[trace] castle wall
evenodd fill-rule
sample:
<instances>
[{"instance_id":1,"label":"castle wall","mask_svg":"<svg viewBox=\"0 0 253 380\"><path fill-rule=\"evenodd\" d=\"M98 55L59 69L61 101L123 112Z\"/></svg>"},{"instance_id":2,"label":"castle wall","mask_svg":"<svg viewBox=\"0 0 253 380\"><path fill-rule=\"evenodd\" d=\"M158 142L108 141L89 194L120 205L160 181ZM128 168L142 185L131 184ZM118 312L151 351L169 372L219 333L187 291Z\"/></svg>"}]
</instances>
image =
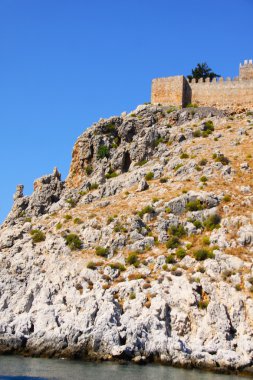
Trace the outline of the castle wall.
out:
<instances>
[{"instance_id":1,"label":"castle wall","mask_svg":"<svg viewBox=\"0 0 253 380\"><path fill-rule=\"evenodd\" d=\"M253 107L253 80L229 80L224 81L221 77L219 81L205 82L189 83L192 91L191 103L196 103L201 106L208 106L225 107L236 106Z\"/></svg>"},{"instance_id":2,"label":"castle wall","mask_svg":"<svg viewBox=\"0 0 253 380\"><path fill-rule=\"evenodd\" d=\"M152 86L151 101L154 105L160 103L164 105L186 106L190 101L191 95L191 91L188 82L184 76L172 76L174 77L160 78L154 79L152 82Z\"/></svg>"}]
</instances>

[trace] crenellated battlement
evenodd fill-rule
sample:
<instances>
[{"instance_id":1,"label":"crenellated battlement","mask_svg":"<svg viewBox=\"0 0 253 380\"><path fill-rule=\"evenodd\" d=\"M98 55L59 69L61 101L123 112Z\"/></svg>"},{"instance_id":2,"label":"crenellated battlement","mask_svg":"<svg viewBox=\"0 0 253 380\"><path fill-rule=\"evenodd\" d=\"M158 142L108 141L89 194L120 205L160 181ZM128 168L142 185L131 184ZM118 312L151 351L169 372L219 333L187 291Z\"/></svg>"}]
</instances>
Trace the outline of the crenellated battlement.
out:
<instances>
[{"instance_id":1,"label":"crenellated battlement","mask_svg":"<svg viewBox=\"0 0 253 380\"><path fill-rule=\"evenodd\" d=\"M243 64L241 63L239 67L239 76L234 78L228 77L209 78L191 79L187 79L183 76L166 77L154 79L152 82L152 91L151 102L155 104L160 103L166 105L184 106L190 103L195 103L202 106L231 107L240 107L253 108L253 60L245 60Z\"/></svg>"}]
</instances>

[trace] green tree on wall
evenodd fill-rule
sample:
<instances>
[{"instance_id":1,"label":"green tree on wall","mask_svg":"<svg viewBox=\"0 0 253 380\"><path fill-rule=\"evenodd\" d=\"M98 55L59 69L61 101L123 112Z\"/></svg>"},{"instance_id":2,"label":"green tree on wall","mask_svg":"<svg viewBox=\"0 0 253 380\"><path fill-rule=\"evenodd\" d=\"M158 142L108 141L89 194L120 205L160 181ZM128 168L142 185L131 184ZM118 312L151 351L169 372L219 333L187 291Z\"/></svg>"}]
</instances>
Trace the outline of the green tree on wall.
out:
<instances>
[{"instance_id":1,"label":"green tree on wall","mask_svg":"<svg viewBox=\"0 0 253 380\"><path fill-rule=\"evenodd\" d=\"M205 80L206 78L210 78L211 80L214 78L219 77L221 76L213 72L211 68L205 62L203 63L198 63L197 66L193 69L192 70L192 74L187 76L190 80L194 78L198 80L198 79L202 78Z\"/></svg>"}]
</instances>

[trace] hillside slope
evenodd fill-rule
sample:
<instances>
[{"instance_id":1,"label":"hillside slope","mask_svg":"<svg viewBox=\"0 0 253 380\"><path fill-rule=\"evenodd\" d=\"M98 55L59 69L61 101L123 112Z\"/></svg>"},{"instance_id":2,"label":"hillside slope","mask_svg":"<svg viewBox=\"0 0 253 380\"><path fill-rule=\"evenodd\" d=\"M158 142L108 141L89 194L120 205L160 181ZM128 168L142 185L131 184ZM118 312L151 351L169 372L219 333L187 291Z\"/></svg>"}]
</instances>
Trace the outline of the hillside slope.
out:
<instances>
[{"instance_id":1,"label":"hillside slope","mask_svg":"<svg viewBox=\"0 0 253 380\"><path fill-rule=\"evenodd\" d=\"M142 105L131 113L99 121L81 135L74 146L71 167L66 182L62 182L58 170L35 181L33 195L24 197L21 184L17 187L12 210L0 229L0 353L20 353L33 355L103 359L129 359L139 362L154 360L177 365L226 370L252 371L253 355L253 272L252 264L253 244L253 154L252 150L253 130L253 113L245 112L234 114L210 108L191 108L176 110L169 107Z\"/></svg>"}]
</instances>

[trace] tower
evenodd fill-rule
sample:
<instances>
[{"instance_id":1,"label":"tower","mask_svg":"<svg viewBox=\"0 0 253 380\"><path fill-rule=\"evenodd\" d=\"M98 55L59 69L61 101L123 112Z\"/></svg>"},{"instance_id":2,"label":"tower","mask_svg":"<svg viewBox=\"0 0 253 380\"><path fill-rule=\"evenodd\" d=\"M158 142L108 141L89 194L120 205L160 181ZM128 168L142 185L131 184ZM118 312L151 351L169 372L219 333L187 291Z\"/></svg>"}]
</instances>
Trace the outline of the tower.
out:
<instances>
[{"instance_id":1,"label":"tower","mask_svg":"<svg viewBox=\"0 0 253 380\"><path fill-rule=\"evenodd\" d=\"M245 60L243 64L240 63L239 76L239 80L253 80L253 64L252 60Z\"/></svg>"}]
</instances>

